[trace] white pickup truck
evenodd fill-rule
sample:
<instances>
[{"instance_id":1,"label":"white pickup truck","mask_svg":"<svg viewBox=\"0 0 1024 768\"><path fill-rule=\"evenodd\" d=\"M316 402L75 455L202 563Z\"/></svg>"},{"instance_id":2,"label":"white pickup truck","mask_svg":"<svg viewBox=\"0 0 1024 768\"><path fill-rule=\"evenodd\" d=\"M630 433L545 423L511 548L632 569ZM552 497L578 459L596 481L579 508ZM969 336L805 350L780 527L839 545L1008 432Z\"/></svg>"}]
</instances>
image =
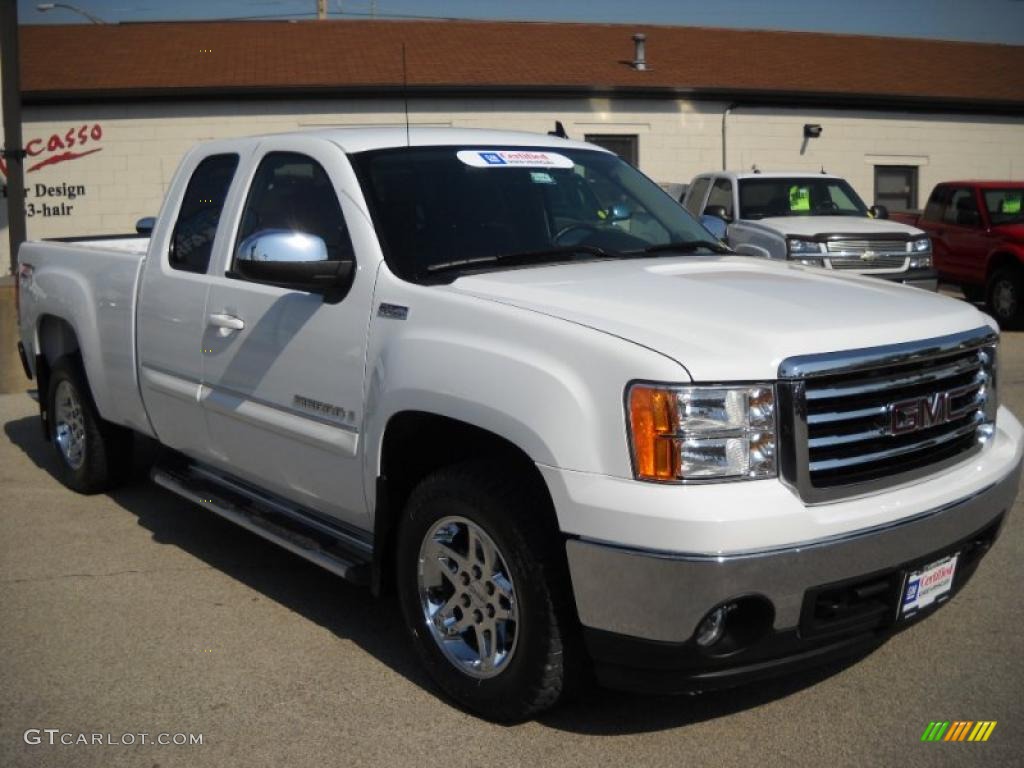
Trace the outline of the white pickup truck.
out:
<instances>
[{"instance_id":1,"label":"white pickup truck","mask_svg":"<svg viewBox=\"0 0 1024 768\"><path fill-rule=\"evenodd\" d=\"M803 265L873 276L934 291L938 287L937 273L933 268L931 240L924 231L906 224L889 220L886 207L878 205L868 208L845 179L828 174L807 174L755 171L743 173L722 171L697 175L688 188L682 203L739 254L794 261Z\"/></svg>"},{"instance_id":2,"label":"white pickup truck","mask_svg":"<svg viewBox=\"0 0 1024 768\"><path fill-rule=\"evenodd\" d=\"M198 146L184 158L149 237L24 244L19 253L20 346L27 373L37 379L42 418L66 483L78 492L102 492L123 476L137 435L161 443L155 482L344 577L397 593L414 648L441 689L470 711L499 720L521 720L550 706L592 672L608 687L663 691L699 690L735 684L866 650L933 611L963 586L994 541L1015 498L1022 459L1022 427L997 401L997 333L991 321L966 303L868 278L838 277L825 270L731 255L674 200L627 163L593 145L533 134L426 128L340 130L217 141Z\"/></svg>"}]
</instances>

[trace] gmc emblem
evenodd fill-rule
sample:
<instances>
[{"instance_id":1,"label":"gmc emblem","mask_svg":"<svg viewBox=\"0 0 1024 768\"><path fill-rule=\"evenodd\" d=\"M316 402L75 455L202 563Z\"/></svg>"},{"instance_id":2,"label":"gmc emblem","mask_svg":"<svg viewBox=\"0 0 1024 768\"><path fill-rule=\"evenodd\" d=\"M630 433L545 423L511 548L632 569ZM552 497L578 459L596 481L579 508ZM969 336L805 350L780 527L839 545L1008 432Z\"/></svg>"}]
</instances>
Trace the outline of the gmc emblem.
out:
<instances>
[{"instance_id":1,"label":"gmc emblem","mask_svg":"<svg viewBox=\"0 0 1024 768\"><path fill-rule=\"evenodd\" d=\"M952 406L954 400L978 389L978 384L970 384L964 386L926 396L893 403L887 406L887 434L895 436L903 435L947 423L967 415L978 407L978 401L972 397L957 407Z\"/></svg>"}]
</instances>

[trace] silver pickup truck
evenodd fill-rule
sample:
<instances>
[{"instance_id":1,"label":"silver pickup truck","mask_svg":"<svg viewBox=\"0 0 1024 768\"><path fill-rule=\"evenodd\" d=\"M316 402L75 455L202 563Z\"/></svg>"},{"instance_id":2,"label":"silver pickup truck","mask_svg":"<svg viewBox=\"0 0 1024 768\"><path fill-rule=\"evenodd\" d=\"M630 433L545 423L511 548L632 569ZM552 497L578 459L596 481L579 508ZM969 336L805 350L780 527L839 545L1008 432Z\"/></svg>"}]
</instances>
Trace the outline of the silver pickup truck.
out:
<instances>
[{"instance_id":1,"label":"silver pickup truck","mask_svg":"<svg viewBox=\"0 0 1024 768\"><path fill-rule=\"evenodd\" d=\"M847 181L835 175L775 172L721 172L701 174L692 181L683 200L684 206L718 234L736 253L795 262L799 264L851 274L868 275L933 291L938 289L937 274L933 267L931 240L923 230L890 219L884 206L867 207Z\"/></svg>"}]
</instances>

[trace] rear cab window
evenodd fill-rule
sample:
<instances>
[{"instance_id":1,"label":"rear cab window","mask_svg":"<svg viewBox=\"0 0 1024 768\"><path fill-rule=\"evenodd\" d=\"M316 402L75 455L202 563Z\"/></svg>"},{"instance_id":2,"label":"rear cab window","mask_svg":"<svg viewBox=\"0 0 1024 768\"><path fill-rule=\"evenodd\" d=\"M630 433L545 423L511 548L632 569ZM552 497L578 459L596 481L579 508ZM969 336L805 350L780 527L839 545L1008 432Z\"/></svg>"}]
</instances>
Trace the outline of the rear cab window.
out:
<instances>
[{"instance_id":1,"label":"rear cab window","mask_svg":"<svg viewBox=\"0 0 1024 768\"><path fill-rule=\"evenodd\" d=\"M945 206L950 196L951 187L940 185L935 187L927 203L922 215L923 220L936 221L940 221L943 215Z\"/></svg>"},{"instance_id":2,"label":"rear cab window","mask_svg":"<svg viewBox=\"0 0 1024 768\"><path fill-rule=\"evenodd\" d=\"M707 177L700 177L694 182L686 201L685 206L689 212L697 217L703 209L703 203L711 180Z\"/></svg>"},{"instance_id":3,"label":"rear cab window","mask_svg":"<svg viewBox=\"0 0 1024 768\"><path fill-rule=\"evenodd\" d=\"M206 273L226 197L239 163L239 156L235 154L219 154L206 157L198 165L192 175L186 188L172 234L168 255L168 263L173 269L197 273Z\"/></svg>"}]
</instances>

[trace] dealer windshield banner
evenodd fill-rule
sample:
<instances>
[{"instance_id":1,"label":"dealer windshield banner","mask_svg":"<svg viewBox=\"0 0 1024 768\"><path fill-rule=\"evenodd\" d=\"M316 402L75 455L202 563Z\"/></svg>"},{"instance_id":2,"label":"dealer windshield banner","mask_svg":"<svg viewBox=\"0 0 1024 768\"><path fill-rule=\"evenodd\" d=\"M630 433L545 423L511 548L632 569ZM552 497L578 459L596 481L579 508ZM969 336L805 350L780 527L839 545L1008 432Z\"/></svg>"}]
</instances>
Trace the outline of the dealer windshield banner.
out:
<instances>
[{"instance_id":1,"label":"dealer windshield banner","mask_svg":"<svg viewBox=\"0 0 1024 768\"><path fill-rule=\"evenodd\" d=\"M498 150L462 150L457 152L458 159L467 165L483 168L507 167L554 168L570 169L574 167L573 161L566 156L553 152L526 150Z\"/></svg>"}]
</instances>

